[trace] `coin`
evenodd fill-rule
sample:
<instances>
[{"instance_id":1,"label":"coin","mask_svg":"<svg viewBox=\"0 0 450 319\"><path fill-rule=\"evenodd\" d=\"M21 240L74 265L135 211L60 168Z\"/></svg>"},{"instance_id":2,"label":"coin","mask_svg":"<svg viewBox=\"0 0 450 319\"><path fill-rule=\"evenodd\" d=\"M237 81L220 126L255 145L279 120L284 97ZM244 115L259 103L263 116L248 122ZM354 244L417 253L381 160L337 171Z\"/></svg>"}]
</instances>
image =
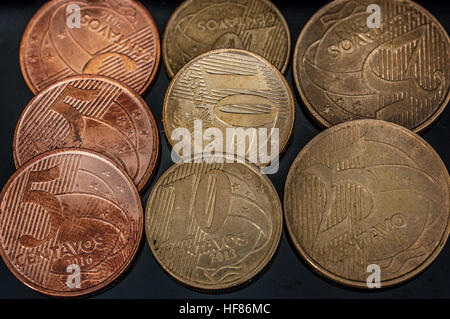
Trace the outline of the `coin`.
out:
<instances>
[{"instance_id":1,"label":"coin","mask_svg":"<svg viewBox=\"0 0 450 319\"><path fill-rule=\"evenodd\" d=\"M295 246L305 260L318 273L341 284L361 288L368 288L367 283L371 274L379 267L381 288L399 284L422 272L436 257L445 245L449 232L449 176L444 164L436 152L419 136L405 128L392 123L378 120L358 120L340 124L322 132L305 146L294 161L289 171L285 187L284 200L285 216L288 232Z\"/></svg>"},{"instance_id":2,"label":"coin","mask_svg":"<svg viewBox=\"0 0 450 319\"><path fill-rule=\"evenodd\" d=\"M35 94L57 81L73 75L86 74L98 74L107 76L125 83L141 95L151 83L158 69L160 56L160 46L158 32L154 21L149 12L138 1L130 0L97 1L81 0L77 1L65 0L48 1L33 17L27 27L23 36L20 51L20 62L23 75L29 87Z\"/></svg>"},{"instance_id":3,"label":"coin","mask_svg":"<svg viewBox=\"0 0 450 319\"><path fill-rule=\"evenodd\" d=\"M364 119L377 119L392 122L406 127L416 132L422 131L431 125L444 110L449 100L450 72L449 47L449 38L445 30L431 14L419 5L409 0L363 0L359 1L337 0L328 4L314 15L300 34L294 53L293 69L296 86L307 109L315 121L326 127L351 120ZM377 14L380 19L379 29L376 24Z\"/></svg>"},{"instance_id":4,"label":"coin","mask_svg":"<svg viewBox=\"0 0 450 319\"><path fill-rule=\"evenodd\" d=\"M196 122L200 123L202 136L208 135L207 129L218 129L222 138L222 146L218 145L218 152L233 153L231 146L238 152L239 146L228 144L224 139L229 138L237 143L238 139L230 138L230 135L236 133L238 129L249 129L249 140L242 142L246 153L237 155L245 157L258 166L263 166L278 156L286 145L292 132L295 112L294 98L286 81L279 71L263 58L247 51L234 49L220 49L203 54L190 61L171 81L164 100L162 115L165 133L171 145L187 146L179 152L181 157L198 153L192 149L201 148L204 152L212 143L205 138L200 141L195 139L196 129ZM187 141L176 141L173 135L177 135L180 129L187 129L192 138ZM263 160L261 149L269 150L268 160ZM265 129L266 135L258 135ZM278 132L277 138L271 133ZM189 154L189 145L193 145ZM272 147L276 142L277 148ZM224 150L225 144L228 149Z\"/></svg>"},{"instance_id":5,"label":"coin","mask_svg":"<svg viewBox=\"0 0 450 319\"><path fill-rule=\"evenodd\" d=\"M6 184L0 196L1 203L0 218L0 253L5 263L12 273L23 283L36 291L53 296L71 297L89 294L104 288L124 272L136 254L142 235L143 214L141 200L135 186L126 173L106 157L91 151L76 149L53 150L34 158L16 171Z\"/></svg>"},{"instance_id":6,"label":"coin","mask_svg":"<svg viewBox=\"0 0 450 319\"><path fill-rule=\"evenodd\" d=\"M154 170L159 155L159 140L157 128L154 118L144 100L130 89L116 81L105 77L89 75L78 75L58 82L40 92L28 105L23 112L18 122L14 137L13 150L15 165L19 167L37 155L53 149L69 147L78 147L90 149L106 155L125 170L133 180L139 189L143 188Z\"/></svg>"},{"instance_id":7,"label":"coin","mask_svg":"<svg viewBox=\"0 0 450 319\"><path fill-rule=\"evenodd\" d=\"M219 290L234 287L247 282L263 269L271 259L278 245L282 230L282 207L276 191L268 178L260 173L257 167L242 161L231 163L220 162L220 156L207 158L212 162L175 164L162 175L151 192L146 208L145 225L148 243L157 261L169 274L182 283L199 289L210 290Z\"/></svg>"},{"instance_id":8,"label":"coin","mask_svg":"<svg viewBox=\"0 0 450 319\"><path fill-rule=\"evenodd\" d=\"M169 76L173 77L188 61L205 52L216 49L229 48L244 49L259 54L268 60L283 73L287 70L290 54L290 34L288 26L280 11L268 0L236 0L228 1L222 0L207 2L200 0L187 0L180 5L172 15L168 23L163 36L163 59Z\"/></svg>"}]
</instances>

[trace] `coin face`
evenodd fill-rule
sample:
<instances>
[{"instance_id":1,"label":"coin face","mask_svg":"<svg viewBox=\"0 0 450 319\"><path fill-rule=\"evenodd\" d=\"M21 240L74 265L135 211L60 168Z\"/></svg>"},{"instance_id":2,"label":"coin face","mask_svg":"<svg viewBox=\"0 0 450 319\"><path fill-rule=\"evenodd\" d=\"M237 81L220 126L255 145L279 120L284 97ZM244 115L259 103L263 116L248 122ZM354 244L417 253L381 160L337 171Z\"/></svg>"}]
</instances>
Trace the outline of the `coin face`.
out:
<instances>
[{"instance_id":1,"label":"coin face","mask_svg":"<svg viewBox=\"0 0 450 319\"><path fill-rule=\"evenodd\" d=\"M135 186L126 173L106 157L94 152L77 149L65 149L48 152L33 159L17 170L9 180L1 193L0 220L0 253L6 265L16 277L26 285L40 292L48 295L69 297L85 295L103 288L122 274L136 254L142 236L143 216L141 201Z\"/></svg>"},{"instance_id":2,"label":"coin face","mask_svg":"<svg viewBox=\"0 0 450 319\"><path fill-rule=\"evenodd\" d=\"M35 94L57 81L73 75L84 74L98 74L107 76L123 82L139 93L143 93L152 81L158 68L160 56L160 47L158 31L153 19L149 13L139 2L131 0L96 1L80 0L76 1L66 0L54 0L47 3L36 13L29 23L23 36L20 51L20 60L22 72L29 87Z\"/></svg>"},{"instance_id":3,"label":"coin face","mask_svg":"<svg viewBox=\"0 0 450 319\"><path fill-rule=\"evenodd\" d=\"M295 108L294 99L286 81L279 71L271 65L268 61L257 55L246 51L234 49L220 49L203 54L192 60L174 77L167 90L163 106L163 123L167 137L171 145L186 146L192 145L190 155L198 153L193 151L197 146L203 150L207 149L212 142L205 138L199 140L194 138L197 130L201 136L208 135L207 129L219 129L221 138L214 133L216 140L220 139L223 143L218 152L236 153L222 148L232 146L237 153L238 147L234 145L227 145L225 139L230 137L231 131L236 128L250 129L248 140L241 143L245 149L245 154L238 154L259 166L267 165L270 160L278 156L286 145L292 132ZM186 141L175 141L173 135L178 136L179 129L187 129L192 138ZM268 151L269 161L263 161L260 156L254 155L263 148ZM179 155L183 157L189 152L189 146L181 150ZM266 135L260 135L258 129L265 129ZM276 142L272 133L275 129L278 133ZM278 151L272 147L275 140ZM201 126L201 131L195 128Z\"/></svg>"},{"instance_id":4,"label":"coin face","mask_svg":"<svg viewBox=\"0 0 450 319\"><path fill-rule=\"evenodd\" d=\"M182 283L199 289L218 290L233 287L247 282L265 267L272 257L278 245L282 230L282 208L277 194L269 179L260 173L258 167L242 162L228 163L220 162L175 164L161 176L150 194L146 209L145 224L148 243L156 259L169 274Z\"/></svg>"},{"instance_id":5,"label":"coin face","mask_svg":"<svg viewBox=\"0 0 450 319\"><path fill-rule=\"evenodd\" d=\"M189 61L199 55L211 50L226 48L233 48L247 50L263 56L282 72L286 71L289 62L290 52L290 34L288 26L280 11L268 0L234 0L230 1L220 0L211 2L200 0L187 0L180 5L172 15L167 25L163 38L163 58L168 73L171 78Z\"/></svg>"},{"instance_id":6,"label":"coin face","mask_svg":"<svg viewBox=\"0 0 450 319\"><path fill-rule=\"evenodd\" d=\"M61 80L39 93L26 107L17 125L13 145L15 165L19 167L37 155L53 149L72 147L91 149L107 156L126 171L140 190L144 187L155 167L159 152L159 140L157 128L154 118L144 100L130 89L116 81L103 77L88 75L82 75Z\"/></svg>"},{"instance_id":7,"label":"coin face","mask_svg":"<svg viewBox=\"0 0 450 319\"><path fill-rule=\"evenodd\" d=\"M388 122L376 120L360 120L340 124L321 133L308 143L293 162L287 177L284 196L285 218L289 234L297 250L318 273L342 284L360 288L367 288L366 281L376 266L380 267L380 282L381 288L401 283L420 273L434 260L445 244L449 231L449 176L445 166L434 150L422 138L405 128Z\"/></svg>"},{"instance_id":8,"label":"coin face","mask_svg":"<svg viewBox=\"0 0 450 319\"><path fill-rule=\"evenodd\" d=\"M338 0L330 3L316 13L303 30L299 38L295 49L293 67L296 86L308 111L317 122L327 127L351 120L364 119L377 119L396 123L417 132L424 130L434 122L443 111L449 100L450 72L449 47L449 38L445 30L431 14L419 5L409 0ZM381 24L376 25L378 15Z\"/></svg>"}]
</instances>

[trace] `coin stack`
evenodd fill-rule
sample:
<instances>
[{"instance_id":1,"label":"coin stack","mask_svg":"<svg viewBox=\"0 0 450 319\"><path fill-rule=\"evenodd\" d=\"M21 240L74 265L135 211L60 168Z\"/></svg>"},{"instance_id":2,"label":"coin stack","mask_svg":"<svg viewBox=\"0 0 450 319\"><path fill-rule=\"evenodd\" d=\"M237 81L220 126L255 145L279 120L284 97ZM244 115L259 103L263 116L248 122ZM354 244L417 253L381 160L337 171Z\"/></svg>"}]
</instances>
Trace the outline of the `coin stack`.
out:
<instances>
[{"instance_id":1,"label":"coin stack","mask_svg":"<svg viewBox=\"0 0 450 319\"><path fill-rule=\"evenodd\" d=\"M182 284L199 290L222 291L250 282L272 260L282 234L283 219L294 247L314 271L340 284L358 288L387 287L407 281L428 267L445 245L449 232L449 174L438 154L418 134L433 125L448 104L450 80L449 38L443 26L426 10L410 0L334 0L318 11L302 30L293 53L293 71L296 89L312 122L325 129L304 146L292 164L285 182L283 205L265 172L277 161L287 146L294 127L295 99L284 76L290 61L291 41L289 28L280 11L268 0L201 1L185 0L173 13L164 31L162 51L164 65L171 80L161 109L164 132L179 161L162 174L151 191L144 216L139 193L151 178L159 155L159 135L153 115L141 96L150 85L158 69L160 53L159 35L150 13L135 0L101 2L54 0L43 6L30 21L22 39L20 61L26 84L36 94L21 115L14 134L13 153L17 169L1 192L0 221L0 254L17 279L37 291L54 296L85 296L106 287L124 272L136 255L144 228L151 252L164 270ZM241 158L224 143L230 131L252 132L244 141L258 140L257 149L271 150L264 161L245 145ZM379 271L381 278L369 281L370 269Z\"/></svg>"}]
</instances>

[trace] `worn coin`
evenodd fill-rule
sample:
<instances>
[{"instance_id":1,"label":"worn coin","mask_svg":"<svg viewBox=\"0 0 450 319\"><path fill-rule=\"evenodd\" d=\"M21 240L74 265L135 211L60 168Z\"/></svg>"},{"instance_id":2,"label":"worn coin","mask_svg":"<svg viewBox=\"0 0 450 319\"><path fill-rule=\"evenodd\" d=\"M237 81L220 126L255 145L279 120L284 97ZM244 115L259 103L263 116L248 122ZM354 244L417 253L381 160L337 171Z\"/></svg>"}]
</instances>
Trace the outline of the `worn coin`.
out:
<instances>
[{"instance_id":1,"label":"worn coin","mask_svg":"<svg viewBox=\"0 0 450 319\"><path fill-rule=\"evenodd\" d=\"M207 150L211 145L211 139L206 138L196 139L195 134L202 136L215 135L215 141L221 141L213 145L219 153L223 152L237 154L248 159L259 166L264 166L277 157L287 144L293 128L295 107L293 95L285 79L280 72L265 59L247 51L235 49L220 49L203 54L190 61L173 79L166 93L163 106L163 123L168 140L173 147L176 143L181 148L179 155L183 157L198 153L195 149ZM191 139L176 142L175 139L180 133L179 129L188 129ZM247 141L232 137L241 129L248 129ZM239 154L239 143L245 150L245 154ZM214 129L220 130L220 137L215 133ZM230 140L236 144L226 144ZM268 155L266 160L261 154ZM278 135L272 134L275 130Z\"/></svg>"},{"instance_id":2,"label":"worn coin","mask_svg":"<svg viewBox=\"0 0 450 319\"><path fill-rule=\"evenodd\" d=\"M314 15L301 33L295 49L293 65L294 76L297 88L308 111L317 122L326 127L347 121L366 118L384 120L404 126L416 132L422 131L431 125L444 110L450 98L449 91L450 81L449 38L445 30L431 14L419 5L409 0L337 0L328 4Z\"/></svg>"},{"instance_id":3,"label":"worn coin","mask_svg":"<svg viewBox=\"0 0 450 319\"><path fill-rule=\"evenodd\" d=\"M175 164L164 173L154 187L147 203L145 225L148 243L156 259L169 274L182 283L196 288L208 290L218 290L234 287L247 282L263 269L271 259L278 245L282 230L282 207L276 191L268 178L260 173L256 166L241 161L230 163L221 162L218 156L207 158L212 162Z\"/></svg>"},{"instance_id":4,"label":"worn coin","mask_svg":"<svg viewBox=\"0 0 450 319\"><path fill-rule=\"evenodd\" d=\"M367 281L376 282L376 277L368 278L374 271L380 275L380 288L399 284L422 272L436 257L445 245L449 232L449 176L444 164L436 152L419 136L405 128L392 123L378 120L357 120L335 126L321 133L306 145L292 164L286 182L284 198L285 218L289 234L296 248L316 272L342 284L360 288L368 288Z\"/></svg>"},{"instance_id":5,"label":"worn coin","mask_svg":"<svg viewBox=\"0 0 450 319\"><path fill-rule=\"evenodd\" d=\"M124 171L107 158L91 151L76 149L53 150L36 157L15 172L4 187L0 197L0 253L6 265L16 277L26 285L37 291L48 295L69 297L85 295L102 289L122 274L135 256L142 236L143 216L141 200L134 184Z\"/></svg>"},{"instance_id":6,"label":"worn coin","mask_svg":"<svg viewBox=\"0 0 450 319\"><path fill-rule=\"evenodd\" d=\"M159 152L159 140L157 128L154 118L144 100L130 89L116 81L100 76L80 75L62 80L43 90L26 107L17 125L14 137L13 150L15 164L18 168L35 156L52 149L68 147L78 147L90 149L101 153L109 157L124 169L140 189L144 187L155 167Z\"/></svg>"},{"instance_id":7,"label":"worn coin","mask_svg":"<svg viewBox=\"0 0 450 319\"><path fill-rule=\"evenodd\" d=\"M234 0L230 1L220 0L216 1L188 0L180 5L172 15L167 25L163 38L163 57L167 72L171 78L190 60L201 54L214 49L229 48L244 49L258 54L264 57L282 72L286 71L289 62L290 52L290 34L288 26L280 11L269 0Z\"/></svg>"},{"instance_id":8,"label":"worn coin","mask_svg":"<svg viewBox=\"0 0 450 319\"><path fill-rule=\"evenodd\" d=\"M53 0L44 5L33 17L29 23L23 36L20 51L20 62L23 75L29 87L35 94L57 81L73 75L84 74L98 74L107 76L123 82L139 93L143 93L152 81L157 71L160 57L160 46L158 32L154 21L149 12L138 1L128 0L95 1L83 0L75 1L69 0Z\"/></svg>"}]
</instances>

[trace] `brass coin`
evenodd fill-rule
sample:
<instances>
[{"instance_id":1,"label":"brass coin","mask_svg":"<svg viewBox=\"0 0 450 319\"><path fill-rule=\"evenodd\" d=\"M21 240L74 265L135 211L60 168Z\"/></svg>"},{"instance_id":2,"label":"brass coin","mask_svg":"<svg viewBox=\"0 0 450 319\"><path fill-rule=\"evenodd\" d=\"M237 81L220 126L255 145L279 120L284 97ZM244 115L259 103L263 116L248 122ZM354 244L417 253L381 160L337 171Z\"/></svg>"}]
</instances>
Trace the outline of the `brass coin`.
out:
<instances>
[{"instance_id":1,"label":"brass coin","mask_svg":"<svg viewBox=\"0 0 450 319\"><path fill-rule=\"evenodd\" d=\"M294 161L289 171L285 187L284 200L285 218L289 234L296 248L316 272L341 284L361 288L367 288L367 279L377 265L381 271L380 284L382 288L402 283L423 271L436 257L445 245L449 232L449 176L444 164L436 152L420 137L406 128L381 120L358 120L338 125L324 131L307 144Z\"/></svg>"},{"instance_id":2,"label":"brass coin","mask_svg":"<svg viewBox=\"0 0 450 319\"><path fill-rule=\"evenodd\" d=\"M180 128L187 128L193 137L195 133L194 126L196 121L201 121L203 135L208 128L216 128L220 130L224 141L232 128L255 129L253 134L257 134L256 129L266 128L267 135L265 139L255 136L251 137L258 150L265 148L271 160L278 156L286 145L291 135L294 121L295 109L294 99L291 90L282 74L264 58L250 52L236 49L220 49L203 54L190 61L173 79L170 84L165 96L162 115L165 133L170 144L174 146L175 142L172 138L173 131ZM278 152L272 150L270 130L278 128ZM205 139L199 142L192 138L190 142L191 150L195 149L196 145L205 150L210 142ZM260 155L251 162L261 167L267 165L269 161L262 161ZM250 143L246 143L246 159L252 157ZM178 145L188 145L186 141L179 141ZM178 154L182 156L199 153L192 150L191 154ZM222 152L234 153L229 149ZM223 141L223 148L227 144Z\"/></svg>"},{"instance_id":3,"label":"brass coin","mask_svg":"<svg viewBox=\"0 0 450 319\"><path fill-rule=\"evenodd\" d=\"M363 0L359 1L337 0L328 4L314 15L300 34L294 53L293 69L296 86L307 109L314 119L323 126L328 127L347 121L367 118L389 121L419 132L430 126L444 110L450 98L449 91L450 81L449 38L445 30L431 14L419 5L409 0ZM368 22L376 22L376 11L368 12L369 5L377 5L380 10L380 29Z\"/></svg>"},{"instance_id":4,"label":"brass coin","mask_svg":"<svg viewBox=\"0 0 450 319\"><path fill-rule=\"evenodd\" d=\"M175 164L162 175L151 192L146 209L145 226L148 243L157 261L169 274L182 283L199 289L218 290L234 287L247 282L263 269L271 259L278 245L282 230L282 207L276 191L269 179L260 173L256 166L241 161L232 163L191 163ZM212 159L219 157L208 157Z\"/></svg>"},{"instance_id":5,"label":"brass coin","mask_svg":"<svg viewBox=\"0 0 450 319\"><path fill-rule=\"evenodd\" d=\"M263 56L283 73L286 71L289 61L291 44L289 28L280 11L269 0L220 0L211 2L200 0L187 0L180 5L172 15L168 23L163 36L163 59L169 76L173 77L188 61L205 52L216 49L229 48L244 49Z\"/></svg>"}]
</instances>

